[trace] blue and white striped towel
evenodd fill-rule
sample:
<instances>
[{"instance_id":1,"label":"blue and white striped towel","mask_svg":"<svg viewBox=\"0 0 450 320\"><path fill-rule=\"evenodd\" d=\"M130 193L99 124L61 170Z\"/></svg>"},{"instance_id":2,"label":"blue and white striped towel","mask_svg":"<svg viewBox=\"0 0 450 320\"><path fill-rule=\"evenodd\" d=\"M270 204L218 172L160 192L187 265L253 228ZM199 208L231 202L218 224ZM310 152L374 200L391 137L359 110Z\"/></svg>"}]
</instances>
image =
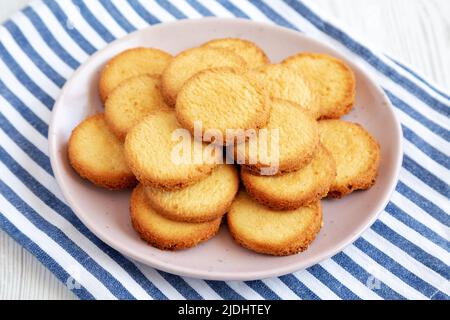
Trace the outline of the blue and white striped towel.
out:
<instances>
[{"instance_id":1,"label":"blue and white striped towel","mask_svg":"<svg viewBox=\"0 0 450 320\"><path fill-rule=\"evenodd\" d=\"M125 0L45 0L34 2L5 22L0 31L0 226L35 256L81 299L107 298L200 299L340 299L398 299L449 299L450 228L449 203L450 160L450 97L401 64L354 40L351 36L322 18L310 8L308 1L230 0L207 1ZM284 276L261 281L235 282L206 281L179 277L132 262L100 241L80 222L64 201L53 175L48 156L47 133L52 108L61 88L77 67L92 54L114 40L132 31L165 21L202 16L232 16L274 23L310 34L334 45L365 65L387 93L402 124L404 139L404 159L399 181L391 200L376 223L344 251L313 267Z\"/></svg>"}]
</instances>

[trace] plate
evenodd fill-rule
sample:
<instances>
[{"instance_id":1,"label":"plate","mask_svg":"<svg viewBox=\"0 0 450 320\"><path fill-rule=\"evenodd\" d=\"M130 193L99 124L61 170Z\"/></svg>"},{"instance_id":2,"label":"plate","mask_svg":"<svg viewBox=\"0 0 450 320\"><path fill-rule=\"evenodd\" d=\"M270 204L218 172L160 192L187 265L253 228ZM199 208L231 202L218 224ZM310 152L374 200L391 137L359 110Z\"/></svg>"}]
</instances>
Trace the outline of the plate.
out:
<instances>
[{"instance_id":1,"label":"plate","mask_svg":"<svg viewBox=\"0 0 450 320\"><path fill-rule=\"evenodd\" d=\"M401 129L389 101L381 89L364 70L343 54L324 43L295 31L272 25L240 19L204 18L159 24L133 33L112 43L89 58L73 75L65 85L54 107L49 131L50 159L56 179L66 200L80 220L98 237L112 247L132 259L170 273L197 278L217 280L252 280L282 275L311 266L335 254L354 241L376 220L378 215L385 207L396 184L402 158ZM340 200L323 200L324 222L323 227L317 238L305 252L287 257L274 257L254 253L235 244L225 224L215 238L192 249L175 252L164 251L151 247L141 240L131 226L129 216L129 203L130 191L113 192L101 189L80 178L70 166L67 156L67 143L72 129L88 115L102 111L97 88L99 72L106 61L116 54L128 48L140 46L155 47L175 54L185 49L197 46L209 40L223 37L240 37L254 42L266 52L273 63L301 51L322 52L336 56L346 61L355 72L357 84L356 102L353 111L344 118L360 123L374 135L381 145L381 163L377 182L369 191L356 192Z\"/></svg>"}]
</instances>

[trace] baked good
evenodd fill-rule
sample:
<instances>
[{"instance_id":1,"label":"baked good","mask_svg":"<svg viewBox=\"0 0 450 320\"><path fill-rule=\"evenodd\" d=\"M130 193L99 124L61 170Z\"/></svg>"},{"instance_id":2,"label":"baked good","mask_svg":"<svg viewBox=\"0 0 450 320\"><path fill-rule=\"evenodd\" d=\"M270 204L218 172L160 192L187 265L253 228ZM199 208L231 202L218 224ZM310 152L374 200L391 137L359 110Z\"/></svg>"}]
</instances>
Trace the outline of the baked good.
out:
<instances>
[{"instance_id":1,"label":"baked good","mask_svg":"<svg viewBox=\"0 0 450 320\"><path fill-rule=\"evenodd\" d=\"M185 82L197 73L204 70L214 68L229 67L243 70L247 67L245 62L241 57L229 50L221 48L198 47L186 50L177 55L168 65L164 70L162 76L162 92L167 104L171 106L175 106L177 96Z\"/></svg>"},{"instance_id":2,"label":"baked good","mask_svg":"<svg viewBox=\"0 0 450 320\"><path fill-rule=\"evenodd\" d=\"M241 129L243 130L259 128L265 126L269 118L270 112L270 105L267 100L244 74L237 72L233 69L225 68L218 68L203 71L192 77L183 87L178 96L175 110L178 120L182 126L194 133L194 124L197 120L201 125L203 134L206 130L217 131L222 134L223 139L222 144L225 144L225 138L227 134L227 129Z\"/></svg>"},{"instance_id":3,"label":"baked good","mask_svg":"<svg viewBox=\"0 0 450 320\"><path fill-rule=\"evenodd\" d=\"M110 189L123 189L133 187L137 182L125 159L123 144L109 129L106 123L103 112L89 117L82 122L73 130L68 143L68 155L70 163L77 173L82 177L99 186Z\"/></svg>"},{"instance_id":4,"label":"baked good","mask_svg":"<svg viewBox=\"0 0 450 320\"><path fill-rule=\"evenodd\" d=\"M216 160L205 156L202 150L201 142L195 141L186 130L181 128L177 121L173 110L163 110L148 116L133 128L127 135L125 141L125 153L129 166L139 181L145 185L160 188L168 189L172 190L185 187L198 181L210 174L216 164ZM187 140L186 145L181 141L177 141L177 129ZM191 150L183 150L186 146ZM195 148L193 144L199 144ZM195 159L199 159L198 164Z\"/></svg>"},{"instance_id":5,"label":"baked good","mask_svg":"<svg viewBox=\"0 0 450 320\"><path fill-rule=\"evenodd\" d=\"M282 174L300 169L307 165L312 159L319 143L319 134L317 121L314 118L308 111L291 102L277 99L271 100L271 112L268 124L263 129L267 129L267 135L261 135L260 131L254 140L257 146L253 149L251 139L243 143L235 145L237 162L246 166L246 168L256 174L267 175ZM278 142L275 140L278 136Z\"/></svg>"},{"instance_id":6,"label":"baked good","mask_svg":"<svg viewBox=\"0 0 450 320\"><path fill-rule=\"evenodd\" d=\"M128 79L124 81L117 87L113 91L108 97L105 104L105 118L110 128L120 140L124 140L128 131L148 115L153 112L169 108L165 103L160 91L160 78L148 75L140 75Z\"/></svg>"},{"instance_id":7,"label":"baked good","mask_svg":"<svg viewBox=\"0 0 450 320\"><path fill-rule=\"evenodd\" d=\"M142 185L138 185L133 191L131 198L130 207L131 221L134 228L137 231L141 238L153 246L163 250L177 250L189 248L194 246L213 237L218 232L221 222L221 217L211 221L200 223L192 223L175 221L168 219L161 215L151 207L146 198L144 190Z\"/></svg>"},{"instance_id":8,"label":"baked good","mask_svg":"<svg viewBox=\"0 0 450 320\"><path fill-rule=\"evenodd\" d=\"M222 48L230 50L242 57L245 61L249 69L256 68L266 64L270 62L267 56L264 51L252 42L247 40L236 38L222 38L209 41L202 45L204 47Z\"/></svg>"},{"instance_id":9,"label":"baked good","mask_svg":"<svg viewBox=\"0 0 450 320\"><path fill-rule=\"evenodd\" d=\"M307 80L311 87L311 89L317 96L320 111L318 115L320 119L338 118L350 112L355 99L355 78L352 70L341 60L326 54L312 53L300 53L284 60L282 64L302 75Z\"/></svg>"},{"instance_id":10,"label":"baked good","mask_svg":"<svg viewBox=\"0 0 450 320\"><path fill-rule=\"evenodd\" d=\"M321 142L331 153L336 163L337 173L335 181L330 188L329 195L333 197L339 198L359 189L368 189L374 184L376 179L380 160L380 147L376 140L363 127L358 124L340 120L324 120L319 122L319 127Z\"/></svg>"},{"instance_id":11,"label":"baked good","mask_svg":"<svg viewBox=\"0 0 450 320\"><path fill-rule=\"evenodd\" d=\"M172 58L170 54L159 49L139 47L126 50L113 57L103 68L100 75L99 86L99 92L102 102L105 102L109 94L123 81L131 77L143 74L160 75L166 66Z\"/></svg>"},{"instance_id":12,"label":"baked good","mask_svg":"<svg viewBox=\"0 0 450 320\"><path fill-rule=\"evenodd\" d=\"M320 201L315 202L309 206L289 211L276 211L269 208L252 199L245 191L240 191L231 206L227 218L228 227L236 242L244 247L256 252L266 254L280 256L291 255L306 250L311 242L313 241L320 230L322 225L322 212Z\"/></svg>"},{"instance_id":13,"label":"baked good","mask_svg":"<svg viewBox=\"0 0 450 320\"><path fill-rule=\"evenodd\" d=\"M216 167L210 175L192 185L182 189L173 191L168 191L150 187L145 187L145 191L148 200L152 207L162 215L171 220L197 223L214 220L224 215L228 209L235 196L239 186L239 178L235 166L223 164Z\"/></svg>"},{"instance_id":14,"label":"baked good","mask_svg":"<svg viewBox=\"0 0 450 320\"><path fill-rule=\"evenodd\" d=\"M301 74L281 64L267 64L256 69L250 70L247 74L257 86L260 91L264 92L271 98L286 100L293 102L310 111L315 117L319 117L319 105L313 91L312 92L309 84Z\"/></svg>"},{"instance_id":15,"label":"baked good","mask_svg":"<svg viewBox=\"0 0 450 320\"><path fill-rule=\"evenodd\" d=\"M320 145L311 162L301 169L297 171L290 172L283 175L273 176L260 176L250 173L243 165L241 168L241 179L248 193L255 199L264 205L276 210L293 210L310 204L316 202L326 196L336 176L336 165L333 157L329 151L324 147Z\"/></svg>"}]
</instances>

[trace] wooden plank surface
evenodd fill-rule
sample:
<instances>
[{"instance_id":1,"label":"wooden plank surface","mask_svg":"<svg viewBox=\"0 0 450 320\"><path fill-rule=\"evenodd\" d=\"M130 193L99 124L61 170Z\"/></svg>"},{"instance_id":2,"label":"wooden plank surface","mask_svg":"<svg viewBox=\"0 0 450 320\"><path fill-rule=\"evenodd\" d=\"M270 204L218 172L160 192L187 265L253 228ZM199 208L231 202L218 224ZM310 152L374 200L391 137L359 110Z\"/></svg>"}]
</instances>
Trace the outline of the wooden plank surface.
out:
<instances>
[{"instance_id":1,"label":"wooden plank surface","mask_svg":"<svg viewBox=\"0 0 450 320\"><path fill-rule=\"evenodd\" d=\"M366 0L362 1L354 0L315 0L317 6L322 8L324 13L339 20L341 24L346 25L347 29L360 40L372 43L383 52L408 64L444 89L450 92L450 1L446 0Z\"/></svg>"},{"instance_id":2,"label":"wooden plank surface","mask_svg":"<svg viewBox=\"0 0 450 320\"><path fill-rule=\"evenodd\" d=\"M316 0L316 6L331 17L340 21L345 24L347 29L359 39L370 42L384 52L405 62L447 91L450 92L450 0ZM0 299L75 299L75 296L30 254L20 246L4 232L0 230ZM27 0L14 1L0 0L0 21L2 21L15 10L26 4Z\"/></svg>"}]
</instances>

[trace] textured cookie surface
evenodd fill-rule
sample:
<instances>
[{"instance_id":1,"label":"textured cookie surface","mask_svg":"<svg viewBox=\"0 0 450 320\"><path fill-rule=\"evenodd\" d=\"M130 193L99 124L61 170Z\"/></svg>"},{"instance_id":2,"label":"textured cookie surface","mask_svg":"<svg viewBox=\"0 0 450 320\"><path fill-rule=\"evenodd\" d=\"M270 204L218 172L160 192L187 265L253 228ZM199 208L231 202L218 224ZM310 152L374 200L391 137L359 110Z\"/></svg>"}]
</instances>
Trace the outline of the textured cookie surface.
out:
<instances>
[{"instance_id":1,"label":"textured cookie surface","mask_svg":"<svg viewBox=\"0 0 450 320\"><path fill-rule=\"evenodd\" d=\"M229 67L238 69L242 69L246 68L246 63L241 57L229 50L221 48L213 48L201 47L187 50L177 55L170 63L164 71L162 75L162 92L167 104L171 106L175 105L177 96L182 87L185 82L197 73L204 70L214 68Z\"/></svg>"},{"instance_id":2,"label":"textured cookie surface","mask_svg":"<svg viewBox=\"0 0 450 320\"><path fill-rule=\"evenodd\" d=\"M222 38L209 41L203 45L204 47L223 48L230 50L237 54L243 58L247 64L248 68L252 69L269 63L269 60L264 51L253 43L247 40L236 38Z\"/></svg>"},{"instance_id":3,"label":"textured cookie surface","mask_svg":"<svg viewBox=\"0 0 450 320\"><path fill-rule=\"evenodd\" d=\"M211 158L203 157L203 154L194 155L197 150L202 153L201 146L194 147L194 143L199 143L190 138L189 132L185 132L189 139L190 150L183 151L183 144L181 140L177 139L177 135L174 140L172 135L179 131L180 127L172 110L166 111L159 111L148 116L131 130L127 135L125 141L125 154L131 169L139 181L145 185L159 188L174 189L181 188L193 183L205 177L211 172L215 165ZM200 156L198 163L194 161Z\"/></svg>"},{"instance_id":4,"label":"textured cookie surface","mask_svg":"<svg viewBox=\"0 0 450 320\"><path fill-rule=\"evenodd\" d=\"M68 147L68 154L71 165L80 175L95 184L110 189L122 189L134 186L137 182L133 174L127 164L124 154L123 144L109 129L105 121L103 114L97 114L86 119L77 126L73 131L69 140Z\"/></svg>"},{"instance_id":5,"label":"textured cookie surface","mask_svg":"<svg viewBox=\"0 0 450 320\"><path fill-rule=\"evenodd\" d=\"M264 206L251 198L245 191L240 191L230 208L227 218L228 227L234 239L241 245L251 250L261 253L281 256L294 254L305 250L315 238L321 228L322 222L322 213L321 206L319 201L309 206L289 211L276 211Z\"/></svg>"},{"instance_id":6,"label":"textured cookie surface","mask_svg":"<svg viewBox=\"0 0 450 320\"><path fill-rule=\"evenodd\" d=\"M311 86L312 91L316 93L319 106L319 115L320 119L338 118L350 111L354 102L355 96L355 78L353 72L344 62L340 60L325 54L301 53L285 59L282 64L299 73L306 79Z\"/></svg>"},{"instance_id":7,"label":"textured cookie surface","mask_svg":"<svg viewBox=\"0 0 450 320\"><path fill-rule=\"evenodd\" d=\"M275 210L293 210L308 205L317 201L326 196L332 183L333 183L336 175L336 166L333 158L330 152L324 147L320 145L311 162L302 169L278 176L259 176L251 174L245 167L241 167L241 177L247 191L252 197L261 203Z\"/></svg>"},{"instance_id":8,"label":"textured cookie surface","mask_svg":"<svg viewBox=\"0 0 450 320\"><path fill-rule=\"evenodd\" d=\"M127 133L133 127L147 115L158 110L170 108L165 103L160 91L160 81L158 77L147 75L140 75L123 81L109 96L105 104L105 118L110 128L116 135L119 139L124 140Z\"/></svg>"},{"instance_id":9,"label":"textured cookie surface","mask_svg":"<svg viewBox=\"0 0 450 320\"><path fill-rule=\"evenodd\" d=\"M239 183L238 175L236 169L233 165L227 165L223 164L214 169L210 175L196 183L183 189L172 191L165 191L157 188L145 187L147 198L153 208L154 208L161 214L172 220L190 222L202 222L214 220L226 213L238 189Z\"/></svg>"},{"instance_id":10,"label":"textured cookie surface","mask_svg":"<svg viewBox=\"0 0 450 320\"><path fill-rule=\"evenodd\" d=\"M380 158L380 149L376 140L363 128L358 124L348 122L341 120L324 120L319 122L319 127L321 142L331 153L336 162L337 172L335 182L330 188L329 195L333 197L342 197L355 190L362 189L367 189L372 186L375 182L378 170Z\"/></svg>"},{"instance_id":11,"label":"textured cookie surface","mask_svg":"<svg viewBox=\"0 0 450 320\"><path fill-rule=\"evenodd\" d=\"M203 131L210 129L219 130L225 137L226 129L240 129L259 128L263 126L267 123L270 112L270 106L264 97L246 76L231 69L223 68L205 70L191 78L180 91L176 105L176 110L177 118L182 126L194 133L194 121L200 121L203 127Z\"/></svg>"},{"instance_id":12,"label":"textured cookie surface","mask_svg":"<svg viewBox=\"0 0 450 320\"><path fill-rule=\"evenodd\" d=\"M100 76L99 87L99 91L101 99L104 103L110 93L123 81L131 77L143 74L160 75L169 62L172 58L171 55L161 50L152 48L144 48L140 47L126 50L112 58L103 69Z\"/></svg>"},{"instance_id":13,"label":"textured cookie surface","mask_svg":"<svg viewBox=\"0 0 450 320\"><path fill-rule=\"evenodd\" d=\"M219 229L221 222L221 217L208 222L198 223L192 223L173 221L166 218L158 213L151 207L146 198L144 189L142 185L138 185L133 191L131 198L130 209L132 225L142 239L146 241L153 246L165 250L176 250L189 248L194 246L213 237Z\"/></svg>"},{"instance_id":14,"label":"textured cookie surface","mask_svg":"<svg viewBox=\"0 0 450 320\"><path fill-rule=\"evenodd\" d=\"M298 104L302 107L309 110L315 117L319 117L319 104L308 83L301 74L280 64L269 64L250 71L247 74L255 83L261 91L263 91L271 98L275 98L290 101Z\"/></svg>"},{"instance_id":15,"label":"textured cookie surface","mask_svg":"<svg viewBox=\"0 0 450 320\"><path fill-rule=\"evenodd\" d=\"M257 144L254 152L252 152L251 141L236 145L236 154L238 163L245 159L244 165L253 172L259 174L268 174L262 173L261 169L270 167L276 170L273 174L279 174L301 169L310 162L313 157L319 142L319 134L317 121L314 118L308 111L293 103L281 100L271 100L271 112L268 124L263 129L267 129L267 140L262 139L259 132L256 140ZM278 144L276 138L276 137L278 137Z\"/></svg>"}]
</instances>

